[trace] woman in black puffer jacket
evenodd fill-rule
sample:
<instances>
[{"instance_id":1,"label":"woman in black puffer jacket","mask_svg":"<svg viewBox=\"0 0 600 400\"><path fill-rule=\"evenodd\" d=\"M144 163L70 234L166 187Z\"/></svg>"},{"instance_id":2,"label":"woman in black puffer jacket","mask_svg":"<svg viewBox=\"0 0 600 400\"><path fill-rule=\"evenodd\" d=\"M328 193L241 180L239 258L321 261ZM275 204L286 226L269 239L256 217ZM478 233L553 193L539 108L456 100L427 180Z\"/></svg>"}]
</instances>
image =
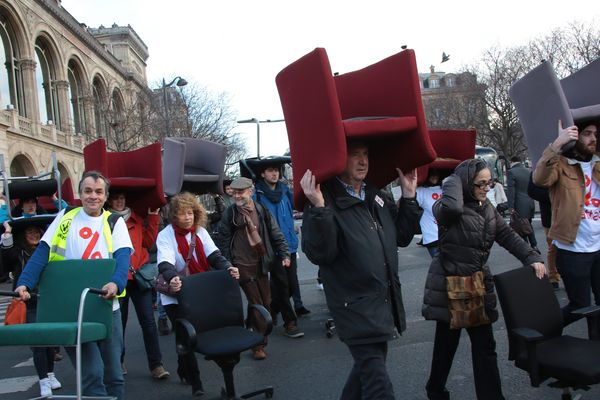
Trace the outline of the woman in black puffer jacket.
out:
<instances>
[{"instance_id":1,"label":"woman in black puffer jacket","mask_svg":"<svg viewBox=\"0 0 600 400\"><path fill-rule=\"evenodd\" d=\"M426 319L437 321L431 370L426 388L429 400L446 400L450 398L445 386L462 329L450 329L450 316L446 286L446 276L470 276L478 271L483 271L486 290L485 311L491 323L467 329L471 342L477 400L498 400L503 399L491 322L498 320L492 275L486 264L491 248L495 241L505 248L523 263L534 268L538 277L542 278L546 272L540 255L536 252L508 226L486 197L492 183L491 173L484 161L474 159L462 162L450 177L444 180L442 188L442 198L434 204L433 209L439 228L440 255L432 260L426 283L422 313Z\"/></svg>"}]
</instances>

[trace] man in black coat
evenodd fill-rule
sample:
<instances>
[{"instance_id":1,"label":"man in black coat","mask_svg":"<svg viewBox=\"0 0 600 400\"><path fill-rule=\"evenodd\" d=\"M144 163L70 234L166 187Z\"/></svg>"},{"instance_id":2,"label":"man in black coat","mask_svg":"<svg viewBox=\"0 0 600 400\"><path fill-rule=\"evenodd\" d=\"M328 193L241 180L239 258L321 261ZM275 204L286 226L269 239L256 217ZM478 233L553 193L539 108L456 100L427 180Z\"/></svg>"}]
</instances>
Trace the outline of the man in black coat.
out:
<instances>
[{"instance_id":1,"label":"man in black coat","mask_svg":"<svg viewBox=\"0 0 600 400\"><path fill-rule=\"evenodd\" d=\"M507 173L507 192L509 211L518 213L522 218L527 218L531 224L535 210L535 203L528 193L528 187L531 173L531 169L525 166L521 161L519 157L515 156L511 158L511 167ZM537 242L534 231L532 233L523 237L530 245L533 249L539 252L537 248Z\"/></svg>"},{"instance_id":2,"label":"man in black coat","mask_svg":"<svg viewBox=\"0 0 600 400\"><path fill-rule=\"evenodd\" d=\"M341 175L318 186L311 171L307 170L301 181L302 189L311 204L305 207L302 230L302 248L309 259L320 268L328 306L333 316L340 339L348 346L354 360L354 364L342 393L341 399L394 399L393 387L386 370L387 341L394 339L405 329L405 318L398 272L397 246L406 246L411 242L422 213L415 199L417 182L415 169L406 175L398 170L403 196L398 207L382 192L364 182L369 167L368 148L363 142L355 142L348 145L346 170Z\"/></svg>"}]
</instances>

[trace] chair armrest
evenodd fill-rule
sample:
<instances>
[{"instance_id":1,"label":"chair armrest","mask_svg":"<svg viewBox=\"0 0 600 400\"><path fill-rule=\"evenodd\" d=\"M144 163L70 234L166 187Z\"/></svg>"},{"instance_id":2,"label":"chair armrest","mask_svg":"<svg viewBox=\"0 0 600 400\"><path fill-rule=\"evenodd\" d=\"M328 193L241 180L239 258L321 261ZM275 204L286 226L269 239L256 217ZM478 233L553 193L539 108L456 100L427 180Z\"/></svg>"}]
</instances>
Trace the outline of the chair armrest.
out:
<instances>
[{"instance_id":1,"label":"chair armrest","mask_svg":"<svg viewBox=\"0 0 600 400\"><path fill-rule=\"evenodd\" d=\"M571 311L571 314L582 317L596 317L600 315L600 306L596 305L595 305L590 306L581 308Z\"/></svg>"},{"instance_id":2,"label":"chair armrest","mask_svg":"<svg viewBox=\"0 0 600 400\"><path fill-rule=\"evenodd\" d=\"M8 291L0 290L0 296L18 297L19 297L19 294L13 291Z\"/></svg>"},{"instance_id":3,"label":"chair armrest","mask_svg":"<svg viewBox=\"0 0 600 400\"><path fill-rule=\"evenodd\" d=\"M533 342L537 342L541 341L544 337L540 332L530 328L515 328L511 330L516 336L528 343Z\"/></svg>"},{"instance_id":4,"label":"chair armrest","mask_svg":"<svg viewBox=\"0 0 600 400\"><path fill-rule=\"evenodd\" d=\"M175 326L174 326L176 342L176 348L177 354L182 355L189 353L190 349L194 353L196 346L196 332L194 326L187 320L183 319L179 319L175 321Z\"/></svg>"},{"instance_id":5,"label":"chair armrest","mask_svg":"<svg viewBox=\"0 0 600 400\"><path fill-rule=\"evenodd\" d=\"M544 336L540 332L530 328L515 328L510 331L520 339L524 341L527 353L527 370L529 374L531 385L538 388L542 381L537 354L537 343L543 340Z\"/></svg>"},{"instance_id":6,"label":"chair armrest","mask_svg":"<svg viewBox=\"0 0 600 400\"><path fill-rule=\"evenodd\" d=\"M269 312L264 306L256 304L249 304L248 307L249 312L251 310L249 309L254 309L259 312L266 325L264 336L268 336L272 331L273 325L271 314Z\"/></svg>"},{"instance_id":7,"label":"chair armrest","mask_svg":"<svg viewBox=\"0 0 600 400\"><path fill-rule=\"evenodd\" d=\"M600 306L596 305L581 308L571 311L571 314L581 317L586 317L587 321L588 331L588 338L591 340L600 340L600 332L598 328L598 322L600 319Z\"/></svg>"}]
</instances>

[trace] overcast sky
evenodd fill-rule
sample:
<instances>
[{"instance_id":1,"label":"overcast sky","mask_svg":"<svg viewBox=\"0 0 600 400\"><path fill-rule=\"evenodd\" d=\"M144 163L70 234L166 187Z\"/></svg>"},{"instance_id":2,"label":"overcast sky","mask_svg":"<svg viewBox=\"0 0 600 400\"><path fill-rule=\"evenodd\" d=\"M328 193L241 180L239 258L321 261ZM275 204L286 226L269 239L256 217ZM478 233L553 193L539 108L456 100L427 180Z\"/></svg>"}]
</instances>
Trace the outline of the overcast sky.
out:
<instances>
[{"instance_id":1,"label":"overcast sky","mask_svg":"<svg viewBox=\"0 0 600 400\"><path fill-rule=\"evenodd\" d=\"M163 77L168 81L178 75L219 92L229 92L239 119L257 118L261 120L283 118L274 78L281 69L316 47L325 47L333 70L342 73L362 68L400 51L403 44L416 51L419 72L428 72L431 64L439 71L456 72L464 65L475 63L483 51L495 45L510 46L521 44L575 20L582 21L599 20L600 13L597 1L583 0L540 2L518 0L490 1L432 1L324 0L289 1L285 0L101 0L63 0L62 4L76 19L92 27L130 24L149 48L147 72L149 86L154 87ZM288 146L284 123L261 124L261 155L282 154ZM249 156L256 156L256 124L242 124L236 129L247 136ZM450 61L440 66L442 51L451 55Z\"/></svg>"}]
</instances>

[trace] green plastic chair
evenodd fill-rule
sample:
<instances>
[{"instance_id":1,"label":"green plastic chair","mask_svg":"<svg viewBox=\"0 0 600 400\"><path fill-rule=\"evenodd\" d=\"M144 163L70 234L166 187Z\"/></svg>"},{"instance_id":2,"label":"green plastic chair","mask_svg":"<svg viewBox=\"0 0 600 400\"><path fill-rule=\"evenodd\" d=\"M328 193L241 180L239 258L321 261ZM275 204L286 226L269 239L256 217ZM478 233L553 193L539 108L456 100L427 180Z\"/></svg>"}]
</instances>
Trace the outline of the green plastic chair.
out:
<instances>
[{"instance_id":1,"label":"green plastic chair","mask_svg":"<svg viewBox=\"0 0 600 400\"><path fill-rule=\"evenodd\" d=\"M115 260L111 259L102 260L68 260L49 263L41 275L38 289L37 322L18 325L0 326L0 346L69 346L76 347L76 379L77 395L61 396L52 395L51 399L82 399L81 374L81 344L110 338L112 331L112 302L95 295L86 296L90 293L98 293L100 288L109 282L115 268ZM84 399L99 399L99 397L86 397ZM114 399L114 397L102 397L102 399Z\"/></svg>"}]
</instances>

